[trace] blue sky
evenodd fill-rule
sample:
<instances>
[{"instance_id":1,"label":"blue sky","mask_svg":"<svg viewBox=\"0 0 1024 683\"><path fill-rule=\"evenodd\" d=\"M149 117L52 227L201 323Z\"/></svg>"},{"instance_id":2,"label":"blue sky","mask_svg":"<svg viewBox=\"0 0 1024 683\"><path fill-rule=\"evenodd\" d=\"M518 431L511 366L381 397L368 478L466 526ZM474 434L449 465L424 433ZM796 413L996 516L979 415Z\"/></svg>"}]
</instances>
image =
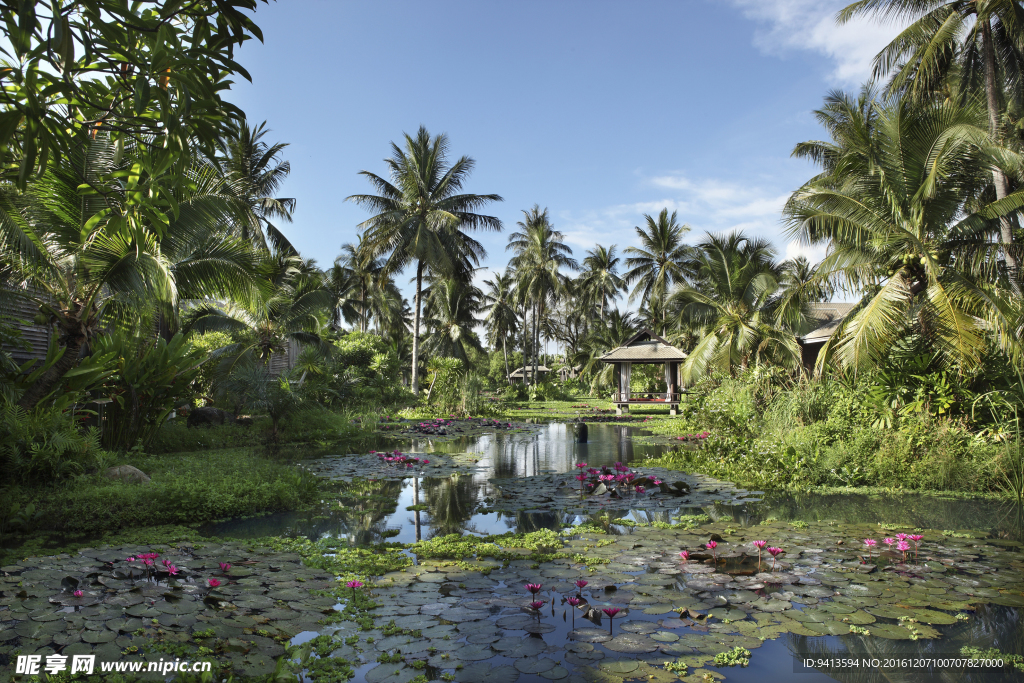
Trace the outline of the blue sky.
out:
<instances>
[{"instance_id":1,"label":"blue sky","mask_svg":"<svg viewBox=\"0 0 1024 683\"><path fill-rule=\"evenodd\" d=\"M630 246L644 215L668 206L692 227L691 242L705 231L739 230L772 239L782 257L803 253L815 260L821 256L784 238L778 213L787 195L815 172L807 163L788 158L795 143L822 136L811 115L830 88L855 89L868 76L871 58L897 29L866 22L836 28L832 17L846 3L829 0L556 0L519 2L280 0L256 12L266 43L250 42L238 55L254 82L236 84L231 98L255 123L267 119L271 140L287 142L292 173L281 195L299 199L294 223L284 229L303 254L328 266L368 214L343 198L371 190L357 172L364 169L382 173L390 142L420 126L449 135L454 155L468 154L478 162L466 190L505 197L488 211L505 222L505 234L483 234L487 268L502 268L509 258L504 246L522 211L536 203L546 208L580 259L595 244Z\"/></svg>"}]
</instances>

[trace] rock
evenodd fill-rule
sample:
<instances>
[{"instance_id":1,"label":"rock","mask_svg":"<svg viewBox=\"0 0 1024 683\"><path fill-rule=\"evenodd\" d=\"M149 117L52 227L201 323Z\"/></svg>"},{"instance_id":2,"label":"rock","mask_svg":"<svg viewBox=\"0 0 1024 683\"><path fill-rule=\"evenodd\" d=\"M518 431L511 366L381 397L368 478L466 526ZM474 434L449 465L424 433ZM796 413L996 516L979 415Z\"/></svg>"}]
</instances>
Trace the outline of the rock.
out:
<instances>
[{"instance_id":1,"label":"rock","mask_svg":"<svg viewBox=\"0 0 1024 683\"><path fill-rule=\"evenodd\" d=\"M140 470L131 465L121 465L123 466L112 467L107 469L103 475L111 479L118 479L125 482L147 484L151 481L150 477Z\"/></svg>"},{"instance_id":2,"label":"rock","mask_svg":"<svg viewBox=\"0 0 1024 683\"><path fill-rule=\"evenodd\" d=\"M190 413L187 419L187 426L190 428L195 426L231 423L235 423L235 416L232 414L220 409L211 407L201 407L194 410Z\"/></svg>"}]
</instances>

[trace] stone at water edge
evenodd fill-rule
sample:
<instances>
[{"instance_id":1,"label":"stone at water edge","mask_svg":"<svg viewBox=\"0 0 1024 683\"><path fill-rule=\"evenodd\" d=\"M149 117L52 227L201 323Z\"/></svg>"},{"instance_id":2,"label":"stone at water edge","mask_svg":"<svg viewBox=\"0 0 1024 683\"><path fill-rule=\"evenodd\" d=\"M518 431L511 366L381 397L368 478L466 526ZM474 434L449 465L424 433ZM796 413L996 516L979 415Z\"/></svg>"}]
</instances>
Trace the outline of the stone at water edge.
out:
<instances>
[{"instance_id":1,"label":"stone at water edge","mask_svg":"<svg viewBox=\"0 0 1024 683\"><path fill-rule=\"evenodd\" d=\"M150 477L136 467L128 465L119 466L109 468L103 473L106 478L120 480L129 483L136 483L147 484L151 481Z\"/></svg>"}]
</instances>

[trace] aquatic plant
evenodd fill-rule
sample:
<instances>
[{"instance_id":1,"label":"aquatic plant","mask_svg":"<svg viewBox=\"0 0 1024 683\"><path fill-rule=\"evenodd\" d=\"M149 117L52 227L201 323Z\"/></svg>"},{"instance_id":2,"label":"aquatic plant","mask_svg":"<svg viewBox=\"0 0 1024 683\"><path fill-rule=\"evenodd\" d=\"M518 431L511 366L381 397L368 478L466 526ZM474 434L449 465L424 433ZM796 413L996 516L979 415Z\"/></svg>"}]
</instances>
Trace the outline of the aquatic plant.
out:
<instances>
[{"instance_id":1,"label":"aquatic plant","mask_svg":"<svg viewBox=\"0 0 1024 683\"><path fill-rule=\"evenodd\" d=\"M613 621L614 617L617 613L621 611L619 608L605 608L602 610L609 618L609 634L611 635L613 631Z\"/></svg>"},{"instance_id":2,"label":"aquatic plant","mask_svg":"<svg viewBox=\"0 0 1024 683\"><path fill-rule=\"evenodd\" d=\"M214 579L209 579L207 583L210 588L215 588L220 586L221 582L217 579L213 578Z\"/></svg>"},{"instance_id":3,"label":"aquatic plant","mask_svg":"<svg viewBox=\"0 0 1024 683\"><path fill-rule=\"evenodd\" d=\"M83 597L84 593L82 590L76 590L74 591L73 592L73 596L77 598Z\"/></svg>"},{"instance_id":4,"label":"aquatic plant","mask_svg":"<svg viewBox=\"0 0 1024 683\"><path fill-rule=\"evenodd\" d=\"M524 586L526 590L530 592L531 594L535 595L540 592L542 588L542 584L535 584L529 583Z\"/></svg>"},{"instance_id":5,"label":"aquatic plant","mask_svg":"<svg viewBox=\"0 0 1024 683\"><path fill-rule=\"evenodd\" d=\"M577 587L579 592L581 592L583 588L587 586L588 585L588 581L581 579L578 580L574 582Z\"/></svg>"},{"instance_id":6,"label":"aquatic plant","mask_svg":"<svg viewBox=\"0 0 1024 683\"><path fill-rule=\"evenodd\" d=\"M574 625L575 609L582 603L581 599L575 596L568 597L566 601L573 609L571 610L572 614L572 627L574 630Z\"/></svg>"},{"instance_id":7,"label":"aquatic plant","mask_svg":"<svg viewBox=\"0 0 1024 683\"><path fill-rule=\"evenodd\" d=\"M232 565L229 563L224 562L220 562L219 565L222 572L226 574L230 569Z\"/></svg>"},{"instance_id":8,"label":"aquatic plant","mask_svg":"<svg viewBox=\"0 0 1024 683\"><path fill-rule=\"evenodd\" d=\"M909 537L914 543L914 554L916 560L919 548L920 541L923 540L923 535L916 534Z\"/></svg>"},{"instance_id":9,"label":"aquatic plant","mask_svg":"<svg viewBox=\"0 0 1024 683\"><path fill-rule=\"evenodd\" d=\"M903 562L906 563L907 557L907 551L910 547L908 542L905 540L900 540L897 545L897 549L903 553Z\"/></svg>"},{"instance_id":10,"label":"aquatic plant","mask_svg":"<svg viewBox=\"0 0 1024 683\"><path fill-rule=\"evenodd\" d=\"M883 539L883 541L887 545L889 550L891 550L892 546L894 545L896 541L892 538L887 537Z\"/></svg>"},{"instance_id":11,"label":"aquatic plant","mask_svg":"<svg viewBox=\"0 0 1024 683\"><path fill-rule=\"evenodd\" d=\"M537 611L547 603L544 601L534 601L529 604L531 609Z\"/></svg>"},{"instance_id":12,"label":"aquatic plant","mask_svg":"<svg viewBox=\"0 0 1024 683\"><path fill-rule=\"evenodd\" d=\"M363 582L356 580L352 580L345 583L346 587L352 589L352 593L353 599L355 596L355 590L364 586Z\"/></svg>"},{"instance_id":13,"label":"aquatic plant","mask_svg":"<svg viewBox=\"0 0 1024 683\"><path fill-rule=\"evenodd\" d=\"M776 547L769 547L765 550L773 557L772 571L774 571L776 566L776 561L777 557L785 552L782 548Z\"/></svg>"},{"instance_id":14,"label":"aquatic plant","mask_svg":"<svg viewBox=\"0 0 1024 683\"><path fill-rule=\"evenodd\" d=\"M679 555L684 563L688 561L690 553L686 550L684 550L679 553Z\"/></svg>"},{"instance_id":15,"label":"aquatic plant","mask_svg":"<svg viewBox=\"0 0 1024 683\"><path fill-rule=\"evenodd\" d=\"M764 540L757 540L752 543L758 550L758 566L760 569L761 561L761 553L762 549L766 546L767 542Z\"/></svg>"},{"instance_id":16,"label":"aquatic plant","mask_svg":"<svg viewBox=\"0 0 1024 683\"><path fill-rule=\"evenodd\" d=\"M709 540L706 544L706 548L712 550L715 563L717 563L717 555L716 550L717 546L717 542L713 540Z\"/></svg>"},{"instance_id":17,"label":"aquatic plant","mask_svg":"<svg viewBox=\"0 0 1024 683\"><path fill-rule=\"evenodd\" d=\"M868 538L863 540L863 543L866 547L868 551L868 558L870 561L871 555L871 551L874 546L877 545L877 540Z\"/></svg>"}]
</instances>

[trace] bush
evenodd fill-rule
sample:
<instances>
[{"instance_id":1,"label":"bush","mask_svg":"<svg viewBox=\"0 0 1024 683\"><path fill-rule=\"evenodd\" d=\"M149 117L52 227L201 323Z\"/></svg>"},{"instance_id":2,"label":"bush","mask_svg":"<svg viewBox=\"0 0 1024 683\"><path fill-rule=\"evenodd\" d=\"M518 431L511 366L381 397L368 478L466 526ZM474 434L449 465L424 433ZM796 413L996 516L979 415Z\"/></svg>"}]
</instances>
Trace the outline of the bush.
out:
<instances>
[{"instance_id":1,"label":"bush","mask_svg":"<svg viewBox=\"0 0 1024 683\"><path fill-rule=\"evenodd\" d=\"M5 482L36 483L50 483L71 478L103 466L110 456L101 449L98 431L94 427L82 432L76 423L90 414L44 407L28 412L14 405L0 402L0 472L4 473Z\"/></svg>"},{"instance_id":2,"label":"bush","mask_svg":"<svg viewBox=\"0 0 1024 683\"><path fill-rule=\"evenodd\" d=\"M230 448L259 445L262 441L259 435L269 428L269 420L256 420L252 426L234 424L216 425L188 428L184 416L168 421L157 431L146 448L147 452L155 454L187 452L202 450Z\"/></svg>"}]
</instances>

